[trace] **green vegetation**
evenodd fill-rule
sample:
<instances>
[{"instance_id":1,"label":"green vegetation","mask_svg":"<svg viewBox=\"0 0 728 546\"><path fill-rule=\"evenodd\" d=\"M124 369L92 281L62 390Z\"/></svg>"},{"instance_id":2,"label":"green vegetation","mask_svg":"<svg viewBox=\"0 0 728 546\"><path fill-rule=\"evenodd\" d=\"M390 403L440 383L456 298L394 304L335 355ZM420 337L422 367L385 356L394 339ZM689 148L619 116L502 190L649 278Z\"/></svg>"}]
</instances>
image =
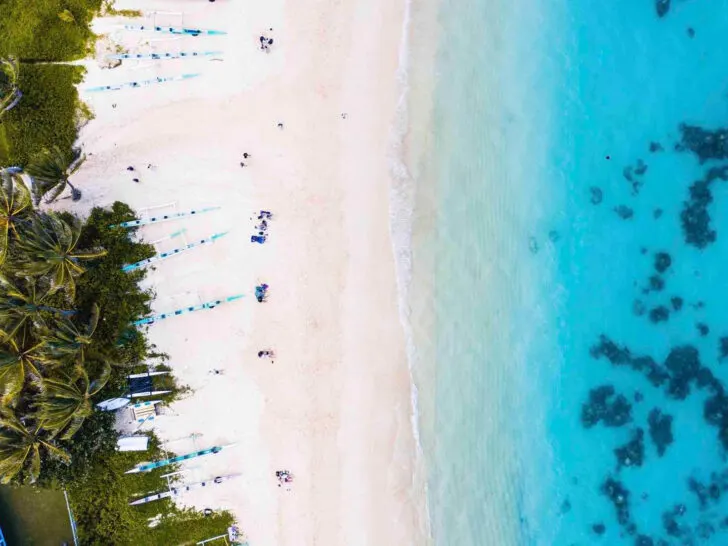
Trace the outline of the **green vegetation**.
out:
<instances>
[{"instance_id":1,"label":"green vegetation","mask_svg":"<svg viewBox=\"0 0 728 546\"><path fill-rule=\"evenodd\" d=\"M150 358L160 362L156 369L164 369L165 355L156 353L143 334L132 326L133 321L150 313L151 292L140 288L145 271L122 272L123 265L152 257L153 247L131 241L127 231L108 227L136 217L127 205L116 202L111 209L95 208L84 222L69 212L40 212L33 205L58 199L68 187L74 200L81 196L70 180L85 158L74 146L79 124L93 116L87 107L80 104L75 86L84 76L81 68L62 63L85 56L95 39L90 29L91 18L102 9L117 15L138 16L136 11L114 11L110 1L95 0L0 0L0 237L0 482L16 485L33 484L32 490L68 490L82 545L184 545L225 532L233 517L225 511L207 516L192 510L179 510L169 499L132 508L128 504L131 499L166 489L167 483L157 472L124 476L124 472L143 460L156 460L167 457L153 435L147 452L118 453L114 414L94 410L98 401L126 394L128 373L147 370ZM164 376L159 387L174 391L165 400L173 400L181 391L172 376ZM22 167L32 183L32 191L16 169L2 169L2 165Z\"/></svg>"},{"instance_id":2,"label":"green vegetation","mask_svg":"<svg viewBox=\"0 0 728 546\"><path fill-rule=\"evenodd\" d=\"M81 106L74 85L81 81L83 74L82 67L59 64L35 64L41 62L57 62L74 60L85 56L93 46L94 36L90 29L91 19L101 8L102 0L2 0L0 11L0 61L4 69L0 73L0 165L25 165L33 154L56 145L66 153L70 152L76 138ZM12 88L22 92L22 98L14 108L3 115L3 107L13 103L8 98ZM17 63L12 71L7 63L16 63L15 58Z\"/></svg>"},{"instance_id":3,"label":"green vegetation","mask_svg":"<svg viewBox=\"0 0 728 546\"><path fill-rule=\"evenodd\" d=\"M25 165L33 155L43 150L57 146L69 154L77 135L77 122L79 114L79 104L78 93L75 86L82 80L82 68L66 65L49 65L21 64L18 85L24 96L13 109L6 113L0 122L0 139L5 142L4 149L0 145L0 164L9 165Z\"/></svg>"},{"instance_id":4,"label":"green vegetation","mask_svg":"<svg viewBox=\"0 0 728 546\"><path fill-rule=\"evenodd\" d=\"M109 210L95 208L84 224L69 213L43 213L33 210L28 192L19 176L5 173L0 194L0 219L7 227L6 257L0 268L0 391L3 396L0 411L0 482L32 483L51 488L67 488L83 545L163 545L186 544L224 532L232 522L231 514L222 512L207 517L195 511L179 510L169 499L136 507L127 505L134 498L165 489L168 483L156 473L125 475L125 471L143 460L156 460L166 457L154 436L149 451L127 453L117 452L113 414L94 411L94 404L103 399L124 394L127 374L145 369L145 360L159 358L140 331L130 327L132 321L150 312L151 293L138 288L145 271L122 272L122 265L150 257L154 252L151 246L130 241L126 231L107 227L136 217L128 206L118 202ZM164 513L155 527L149 529L149 519Z\"/></svg>"},{"instance_id":5,"label":"green vegetation","mask_svg":"<svg viewBox=\"0 0 728 546\"><path fill-rule=\"evenodd\" d=\"M3 38L0 42L0 56L14 55L22 61L64 61L77 59L85 56L93 37L90 27L91 19L101 8L102 0L34 0L30 3L26 0L3 0L0 15L0 34Z\"/></svg>"}]
</instances>

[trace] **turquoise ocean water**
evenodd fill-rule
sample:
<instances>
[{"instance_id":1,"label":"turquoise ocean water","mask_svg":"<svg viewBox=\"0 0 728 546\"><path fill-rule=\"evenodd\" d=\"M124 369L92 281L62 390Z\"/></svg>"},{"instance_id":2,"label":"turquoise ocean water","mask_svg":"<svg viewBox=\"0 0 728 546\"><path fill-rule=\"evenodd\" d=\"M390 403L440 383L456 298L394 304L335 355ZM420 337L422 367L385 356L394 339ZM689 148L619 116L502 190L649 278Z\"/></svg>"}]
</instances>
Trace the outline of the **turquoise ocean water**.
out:
<instances>
[{"instance_id":1,"label":"turquoise ocean water","mask_svg":"<svg viewBox=\"0 0 728 546\"><path fill-rule=\"evenodd\" d=\"M414 184L411 251L411 283L407 292L422 449L426 464L431 532L436 545L728 545L728 357L728 279L728 129L728 74L728 0L677 0L657 6L655 0L440 0L431 110L415 104L409 111L413 131L425 109L433 114L408 161Z\"/></svg>"}]
</instances>

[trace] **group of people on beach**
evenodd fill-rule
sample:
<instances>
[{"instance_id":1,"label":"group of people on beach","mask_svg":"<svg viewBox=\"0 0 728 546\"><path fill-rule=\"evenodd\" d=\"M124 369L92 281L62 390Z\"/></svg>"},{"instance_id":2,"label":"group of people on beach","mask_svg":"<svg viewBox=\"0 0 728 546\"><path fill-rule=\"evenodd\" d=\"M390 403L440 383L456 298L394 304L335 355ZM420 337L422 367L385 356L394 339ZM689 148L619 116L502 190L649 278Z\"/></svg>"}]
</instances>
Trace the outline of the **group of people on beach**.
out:
<instances>
[{"instance_id":1,"label":"group of people on beach","mask_svg":"<svg viewBox=\"0 0 728 546\"><path fill-rule=\"evenodd\" d=\"M270 286L265 283L255 286L255 294L256 300L260 303L264 303L267 299L267 291Z\"/></svg>"},{"instance_id":2,"label":"group of people on beach","mask_svg":"<svg viewBox=\"0 0 728 546\"><path fill-rule=\"evenodd\" d=\"M269 52L269 48L273 45L274 41L273 39L268 37L262 34L259 38L261 51L268 52ZM270 32L274 29L270 28L269 30Z\"/></svg>"},{"instance_id":3,"label":"group of people on beach","mask_svg":"<svg viewBox=\"0 0 728 546\"><path fill-rule=\"evenodd\" d=\"M131 166L127 166L126 170L130 172L136 173L136 171L135 167L130 165ZM131 180L136 183L140 183L140 179L136 176ZM154 168L155 167L151 164L147 164L147 169L149 170Z\"/></svg>"},{"instance_id":4,"label":"group of people on beach","mask_svg":"<svg viewBox=\"0 0 728 546\"><path fill-rule=\"evenodd\" d=\"M292 483L294 478L292 474L287 470L279 470L274 473L279 482L277 487L281 487L286 484L286 491L291 491L290 486Z\"/></svg>"},{"instance_id":5,"label":"group of people on beach","mask_svg":"<svg viewBox=\"0 0 728 546\"><path fill-rule=\"evenodd\" d=\"M269 211L261 210L257 216L257 219L261 222L254 226L257 234L253 234L251 237L251 243L255 243L262 244L266 242L267 238L268 221L272 220L273 214Z\"/></svg>"}]
</instances>

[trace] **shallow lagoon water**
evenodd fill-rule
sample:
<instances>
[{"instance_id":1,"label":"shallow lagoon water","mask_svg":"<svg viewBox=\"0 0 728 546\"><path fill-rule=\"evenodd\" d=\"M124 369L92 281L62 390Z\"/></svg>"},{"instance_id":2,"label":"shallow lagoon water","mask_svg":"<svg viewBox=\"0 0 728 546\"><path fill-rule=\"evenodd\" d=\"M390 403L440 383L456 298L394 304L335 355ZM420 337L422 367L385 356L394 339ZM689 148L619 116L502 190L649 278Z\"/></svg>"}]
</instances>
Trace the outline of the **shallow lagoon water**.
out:
<instances>
[{"instance_id":1,"label":"shallow lagoon water","mask_svg":"<svg viewBox=\"0 0 728 546\"><path fill-rule=\"evenodd\" d=\"M440 5L440 30L432 134L416 191L430 214L414 222L412 314L422 412L422 443L429 471L429 508L435 544L728 544L725 455L718 427L705 420L706 401L728 385L728 360L719 359L720 339L728 334L728 217L728 184L718 178L708 186L713 199L705 209L711 225L701 225L701 205L688 210L688 231L682 223L692 184L726 163L714 141L685 142L681 123L713 130L728 126L728 63L721 40L728 23L728 1L675 1L661 18L652 0L630 2L443 0ZM606 401L606 418L594 424L581 418L591 390L608 385L615 391ZM672 438L661 456L650 431L649 415L669 416ZM631 351L629 359L594 350L602 336ZM643 356L653 357L655 374L667 373L661 385L646 376ZM616 450L638 436L629 459L619 467ZM719 157L700 161L707 149ZM667 253L671 264L655 261ZM715 242L703 237L715 229Z\"/></svg>"}]
</instances>

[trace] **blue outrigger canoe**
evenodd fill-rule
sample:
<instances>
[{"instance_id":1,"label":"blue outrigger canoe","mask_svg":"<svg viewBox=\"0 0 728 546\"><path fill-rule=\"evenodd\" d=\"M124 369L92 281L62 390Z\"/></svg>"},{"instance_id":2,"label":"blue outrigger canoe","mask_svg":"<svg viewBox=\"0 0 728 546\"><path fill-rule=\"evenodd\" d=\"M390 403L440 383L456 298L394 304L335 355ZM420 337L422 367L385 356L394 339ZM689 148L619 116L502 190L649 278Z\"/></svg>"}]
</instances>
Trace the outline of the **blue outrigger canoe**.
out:
<instances>
[{"instance_id":1,"label":"blue outrigger canoe","mask_svg":"<svg viewBox=\"0 0 728 546\"><path fill-rule=\"evenodd\" d=\"M178 316L196 311L207 309L212 309L224 303L228 303L245 297L241 294L228 297L224 299L216 300L196 305L183 308L173 311L149 316L133 322L133 325L137 326L154 323L171 317Z\"/></svg>"},{"instance_id":2,"label":"blue outrigger canoe","mask_svg":"<svg viewBox=\"0 0 728 546\"><path fill-rule=\"evenodd\" d=\"M224 31L199 29L182 27L160 26L136 25L124 25L124 29L135 31L144 31L164 33L179 35L199 36L200 35L225 35L228 33Z\"/></svg>"},{"instance_id":3,"label":"blue outrigger canoe","mask_svg":"<svg viewBox=\"0 0 728 546\"><path fill-rule=\"evenodd\" d=\"M142 53L134 54L128 53L107 55L106 59L120 60L147 59L156 60L179 59L198 57L214 56L223 55L222 51L192 51L188 52L177 52L155 53Z\"/></svg>"},{"instance_id":4,"label":"blue outrigger canoe","mask_svg":"<svg viewBox=\"0 0 728 546\"><path fill-rule=\"evenodd\" d=\"M181 81L197 77L200 75L196 73L194 74L183 74L178 76L166 77L159 77L152 79L128 82L112 85L90 87L85 89L85 91L90 92L117 91L116 90L139 88L162 83L177 81Z\"/></svg>"}]
</instances>

